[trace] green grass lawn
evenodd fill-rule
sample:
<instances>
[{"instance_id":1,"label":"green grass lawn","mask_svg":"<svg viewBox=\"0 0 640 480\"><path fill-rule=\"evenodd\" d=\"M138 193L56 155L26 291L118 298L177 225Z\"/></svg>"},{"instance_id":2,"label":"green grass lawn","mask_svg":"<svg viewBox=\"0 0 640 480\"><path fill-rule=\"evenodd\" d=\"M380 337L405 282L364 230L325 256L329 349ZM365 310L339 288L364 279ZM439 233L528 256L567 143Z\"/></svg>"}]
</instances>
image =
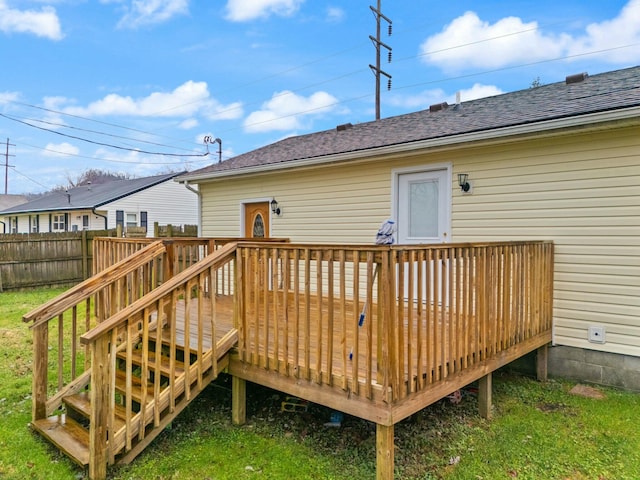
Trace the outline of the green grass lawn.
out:
<instances>
[{"instance_id":1,"label":"green grass lawn","mask_svg":"<svg viewBox=\"0 0 640 480\"><path fill-rule=\"evenodd\" d=\"M636 480L640 475L640 395L611 389L599 389L605 398L590 398L569 393L574 383L555 381L544 383L500 371L494 375L494 416L489 422L477 416L477 399L469 392L457 406L446 399L396 425L396 479L481 479ZM254 385L248 386L248 424L240 427L231 424L231 396L229 379L224 375L200 395L130 466L109 468L109 475L113 480L181 479L375 479L375 425L347 416L340 428L325 427L332 411L311 404L306 412L287 413L280 410L283 394ZM60 290L41 290L33 292L0 293L0 472L0 479L84 479L87 474L31 431L28 426L31 416L31 332L21 320L23 314L57 294Z\"/></svg>"}]
</instances>

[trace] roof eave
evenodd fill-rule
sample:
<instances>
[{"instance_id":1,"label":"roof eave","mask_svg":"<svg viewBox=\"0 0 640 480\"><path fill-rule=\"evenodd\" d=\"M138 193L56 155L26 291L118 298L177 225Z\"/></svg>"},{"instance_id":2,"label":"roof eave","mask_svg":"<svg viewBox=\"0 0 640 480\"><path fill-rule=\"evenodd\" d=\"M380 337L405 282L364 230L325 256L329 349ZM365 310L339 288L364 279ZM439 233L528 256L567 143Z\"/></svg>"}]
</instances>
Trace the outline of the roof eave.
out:
<instances>
[{"instance_id":1,"label":"roof eave","mask_svg":"<svg viewBox=\"0 0 640 480\"><path fill-rule=\"evenodd\" d=\"M588 128L592 129L605 128L608 123L630 120L634 120L640 124L640 106L634 106L625 108L562 118L496 128L404 143L372 148L363 150L314 157L277 163L235 169L223 171L181 176L178 180L196 183L203 181L221 178L264 173L286 169L316 166L331 163L369 158L373 156L383 156L436 148L443 148L470 143L493 141L500 141L509 137L539 135L549 135L562 130L577 128Z\"/></svg>"}]
</instances>

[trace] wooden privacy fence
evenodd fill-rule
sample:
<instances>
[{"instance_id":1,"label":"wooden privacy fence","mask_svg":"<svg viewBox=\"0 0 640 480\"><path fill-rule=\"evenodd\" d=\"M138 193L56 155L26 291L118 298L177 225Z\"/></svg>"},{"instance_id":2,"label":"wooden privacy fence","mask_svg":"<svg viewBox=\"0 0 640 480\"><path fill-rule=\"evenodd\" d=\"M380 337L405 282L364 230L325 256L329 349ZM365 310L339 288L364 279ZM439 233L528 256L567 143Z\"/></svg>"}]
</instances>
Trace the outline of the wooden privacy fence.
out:
<instances>
[{"instance_id":1,"label":"wooden privacy fence","mask_svg":"<svg viewBox=\"0 0 640 480\"><path fill-rule=\"evenodd\" d=\"M66 286L75 284L91 276L92 272L93 250L92 245L94 237L112 235L113 231L91 231L52 233L41 233L0 235L0 291L45 286Z\"/></svg>"}]
</instances>

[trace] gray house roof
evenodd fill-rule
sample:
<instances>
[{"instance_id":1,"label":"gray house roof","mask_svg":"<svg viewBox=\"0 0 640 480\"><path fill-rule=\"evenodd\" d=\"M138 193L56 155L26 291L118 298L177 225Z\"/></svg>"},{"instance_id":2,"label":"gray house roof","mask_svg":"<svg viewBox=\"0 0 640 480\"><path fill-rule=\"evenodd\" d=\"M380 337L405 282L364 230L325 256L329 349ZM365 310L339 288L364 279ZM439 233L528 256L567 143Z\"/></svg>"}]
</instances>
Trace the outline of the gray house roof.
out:
<instances>
[{"instance_id":1,"label":"gray house roof","mask_svg":"<svg viewBox=\"0 0 640 480\"><path fill-rule=\"evenodd\" d=\"M585 74L573 75L560 82L510 93L464 102L457 105L440 104L421 111L354 125L348 124L333 129L305 135L291 137L182 176L179 180L197 180L229 174L240 174L244 171L254 171L256 167L284 167L296 161L351 154L378 148L446 138L469 134L571 118L640 106L640 66L589 76Z\"/></svg>"},{"instance_id":2,"label":"gray house roof","mask_svg":"<svg viewBox=\"0 0 640 480\"><path fill-rule=\"evenodd\" d=\"M100 184L79 186L70 189L65 192L55 192L38 198L32 201L11 207L0 211L0 215L9 215L48 211L60 211L93 209L172 179L185 172L183 172L126 180L121 180Z\"/></svg>"},{"instance_id":3,"label":"gray house roof","mask_svg":"<svg viewBox=\"0 0 640 480\"><path fill-rule=\"evenodd\" d=\"M6 195L0 195L0 211L7 208L26 203L27 199L24 195L16 195L8 194Z\"/></svg>"}]
</instances>

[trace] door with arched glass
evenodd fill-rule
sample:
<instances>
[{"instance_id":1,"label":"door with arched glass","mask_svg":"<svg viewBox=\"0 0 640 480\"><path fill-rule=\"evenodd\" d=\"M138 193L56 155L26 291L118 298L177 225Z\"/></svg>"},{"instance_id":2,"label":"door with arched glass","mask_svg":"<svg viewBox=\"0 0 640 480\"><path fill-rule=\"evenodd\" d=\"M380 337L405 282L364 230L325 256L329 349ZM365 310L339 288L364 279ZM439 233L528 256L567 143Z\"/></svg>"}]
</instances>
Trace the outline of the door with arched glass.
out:
<instances>
[{"instance_id":1,"label":"door with arched glass","mask_svg":"<svg viewBox=\"0 0 640 480\"><path fill-rule=\"evenodd\" d=\"M270 206L269 202L244 203L245 237L248 238L269 238L270 234L269 217Z\"/></svg>"}]
</instances>

